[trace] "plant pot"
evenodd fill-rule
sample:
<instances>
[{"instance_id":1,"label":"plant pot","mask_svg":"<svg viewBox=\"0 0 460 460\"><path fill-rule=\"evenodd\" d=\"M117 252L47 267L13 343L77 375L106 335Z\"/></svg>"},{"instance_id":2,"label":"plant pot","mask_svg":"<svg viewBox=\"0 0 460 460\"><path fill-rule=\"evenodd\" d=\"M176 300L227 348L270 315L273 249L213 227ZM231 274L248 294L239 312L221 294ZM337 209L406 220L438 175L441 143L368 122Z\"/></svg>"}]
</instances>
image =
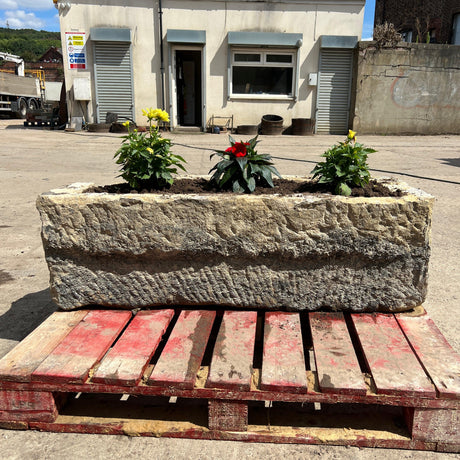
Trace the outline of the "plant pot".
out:
<instances>
[{"instance_id":1,"label":"plant pot","mask_svg":"<svg viewBox=\"0 0 460 460\"><path fill-rule=\"evenodd\" d=\"M426 296L430 230L433 197L401 183L389 184L408 193L400 198L357 198L316 194L299 194L290 196L223 194L188 195L83 193L92 185L79 183L38 196L37 204L42 220L42 238L51 276L50 281L53 300L65 310L92 304L126 309L168 305L219 305L228 307L300 310L369 311L403 311L421 304Z\"/></svg>"},{"instance_id":2,"label":"plant pot","mask_svg":"<svg viewBox=\"0 0 460 460\"><path fill-rule=\"evenodd\" d=\"M283 128L283 120L282 116L269 114L263 116L261 122L261 133L264 135L281 135Z\"/></svg>"},{"instance_id":3,"label":"plant pot","mask_svg":"<svg viewBox=\"0 0 460 460\"><path fill-rule=\"evenodd\" d=\"M298 136L303 136L312 135L314 131L314 127L315 123L314 120L306 118L292 118L292 134Z\"/></svg>"}]
</instances>

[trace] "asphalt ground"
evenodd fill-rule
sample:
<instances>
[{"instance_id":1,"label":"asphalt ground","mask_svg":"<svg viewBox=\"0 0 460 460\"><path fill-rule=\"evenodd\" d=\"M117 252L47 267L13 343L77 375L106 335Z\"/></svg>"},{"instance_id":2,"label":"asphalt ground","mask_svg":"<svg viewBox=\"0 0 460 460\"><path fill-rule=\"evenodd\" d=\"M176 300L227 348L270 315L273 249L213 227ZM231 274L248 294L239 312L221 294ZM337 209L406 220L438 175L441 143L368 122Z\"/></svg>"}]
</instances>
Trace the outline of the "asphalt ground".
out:
<instances>
[{"instance_id":1,"label":"asphalt ground","mask_svg":"<svg viewBox=\"0 0 460 460\"><path fill-rule=\"evenodd\" d=\"M118 182L118 168L112 158L121 141L118 134L54 131L44 128L24 128L20 120L0 120L0 357L4 355L57 309L48 292L49 277L40 237L40 221L34 202L40 193L76 182L92 182L102 185ZM432 251L429 270L429 292L424 306L452 346L460 352L460 274L458 270L460 251L460 136L362 136L358 134L360 142L379 151L369 156L369 163L373 177L395 177L436 196L432 226ZM328 446L311 446L146 438L134 438L123 436L82 435L0 430L0 459L102 459L111 458L234 459L257 458L267 459L320 457L326 459L347 459L454 458L455 455L380 449L364 449ZM260 136L259 153L271 153L281 175L308 175L328 147L341 140L344 136ZM185 157L189 174L207 174L214 163L208 159L213 150L228 147L228 136L221 134L173 134L174 152Z\"/></svg>"}]
</instances>

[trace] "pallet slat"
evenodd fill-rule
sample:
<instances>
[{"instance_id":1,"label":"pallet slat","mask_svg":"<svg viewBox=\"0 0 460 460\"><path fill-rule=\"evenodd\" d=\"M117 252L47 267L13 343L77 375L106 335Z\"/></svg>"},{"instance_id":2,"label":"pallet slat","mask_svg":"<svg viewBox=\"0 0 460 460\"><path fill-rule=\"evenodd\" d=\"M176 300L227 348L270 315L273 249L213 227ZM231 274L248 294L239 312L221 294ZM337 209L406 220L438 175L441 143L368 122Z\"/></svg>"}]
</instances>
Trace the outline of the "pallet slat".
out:
<instances>
[{"instance_id":1,"label":"pallet slat","mask_svg":"<svg viewBox=\"0 0 460 460\"><path fill-rule=\"evenodd\" d=\"M92 382L97 383L101 383L125 385L136 385L141 379L144 371L157 348L174 314L174 310L168 309L169 310L149 311L141 311L136 315L115 345L106 355L92 378Z\"/></svg>"},{"instance_id":2,"label":"pallet slat","mask_svg":"<svg viewBox=\"0 0 460 460\"><path fill-rule=\"evenodd\" d=\"M393 315L387 314L352 314L351 317L358 334L365 358L373 376L378 393L411 396L434 397L436 393L430 381L418 361Z\"/></svg>"},{"instance_id":3,"label":"pallet slat","mask_svg":"<svg viewBox=\"0 0 460 460\"><path fill-rule=\"evenodd\" d=\"M85 381L91 369L103 356L115 340L123 328L131 318L131 311L98 310L89 312L86 316L65 338L32 374L32 380L48 382L81 382Z\"/></svg>"},{"instance_id":4,"label":"pallet slat","mask_svg":"<svg viewBox=\"0 0 460 460\"><path fill-rule=\"evenodd\" d=\"M207 387L233 389L237 389L243 391L249 391L252 374L252 368L257 318L257 312L227 311L224 315L215 346L211 364L210 371L207 382Z\"/></svg>"},{"instance_id":5,"label":"pallet slat","mask_svg":"<svg viewBox=\"0 0 460 460\"><path fill-rule=\"evenodd\" d=\"M83 311L59 312L55 312L6 355L0 361L0 380L26 382L30 381L32 372L39 366L56 347L89 312Z\"/></svg>"},{"instance_id":6,"label":"pallet slat","mask_svg":"<svg viewBox=\"0 0 460 460\"><path fill-rule=\"evenodd\" d=\"M430 376L434 383L440 396L444 398L460 399L460 357L452 348L432 320L427 315L419 317L412 317L401 315L395 315L396 319L426 371Z\"/></svg>"},{"instance_id":7,"label":"pallet slat","mask_svg":"<svg viewBox=\"0 0 460 460\"><path fill-rule=\"evenodd\" d=\"M265 314L263 361L260 388L263 390L293 392L307 392L307 381L302 338L299 314L295 313L275 312L270 312Z\"/></svg>"},{"instance_id":8,"label":"pallet slat","mask_svg":"<svg viewBox=\"0 0 460 460\"><path fill-rule=\"evenodd\" d=\"M182 311L174 328L156 365L148 381L152 385L160 385L164 384L174 386L178 388L193 388L196 378L206 347L216 314L214 311L205 311L195 310L193 311Z\"/></svg>"},{"instance_id":9,"label":"pallet slat","mask_svg":"<svg viewBox=\"0 0 460 460\"><path fill-rule=\"evenodd\" d=\"M348 330L344 317L342 313L331 313L315 312L309 314L313 343L316 366L318 374L319 385L322 391L327 392L340 392L346 394L365 394L367 389L364 380Z\"/></svg>"}]
</instances>

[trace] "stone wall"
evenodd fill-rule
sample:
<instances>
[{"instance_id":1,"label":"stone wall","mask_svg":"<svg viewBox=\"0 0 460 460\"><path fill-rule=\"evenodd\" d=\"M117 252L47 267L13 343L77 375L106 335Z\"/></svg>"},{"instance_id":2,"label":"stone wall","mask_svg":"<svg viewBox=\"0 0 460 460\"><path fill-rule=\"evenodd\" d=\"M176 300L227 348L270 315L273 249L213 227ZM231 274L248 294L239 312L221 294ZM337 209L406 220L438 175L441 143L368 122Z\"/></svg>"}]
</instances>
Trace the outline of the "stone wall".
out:
<instances>
[{"instance_id":1,"label":"stone wall","mask_svg":"<svg viewBox=\"0 0 460 460\"><path fill-rule=\"evenodd\" d=\"M411 44L402 43L396 47L377 49L374 42L360 42L355 55L354 102L351 115L353 129L361 134L460 134L460 99L457 94L460 89L460 47L455 45Z\"/></svg>"}]
</instances>

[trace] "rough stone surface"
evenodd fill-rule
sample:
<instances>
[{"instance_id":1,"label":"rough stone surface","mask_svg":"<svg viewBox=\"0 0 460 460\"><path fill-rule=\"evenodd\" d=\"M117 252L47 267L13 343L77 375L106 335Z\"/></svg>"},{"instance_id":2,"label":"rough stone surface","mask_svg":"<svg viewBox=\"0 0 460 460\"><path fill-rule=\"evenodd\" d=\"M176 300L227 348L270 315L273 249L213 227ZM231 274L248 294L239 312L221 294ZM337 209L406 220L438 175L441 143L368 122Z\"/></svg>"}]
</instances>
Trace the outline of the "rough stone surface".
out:
<instances>
[{"instance_id":1,"label":"rough stone surface","mask_svg":"<svg viewBox=\"0 0 460 460\"><path fill-rule=\"evenodd\" d=\"M299 195L284 197L272 195L173 195L151 194L121 195L81 193L91 185L78 183L40 195L37 202L42 221L42 237L51 277L50 281L53 300L64 310L92 304L122 308L147 307L161 305L207 305L294 310L397 311L409 309L422 303L426 295L430 232L433 197L400 183L392 185L410 192L402 198L352 198L324 195Z\"/></svg>"}]
</instances>

